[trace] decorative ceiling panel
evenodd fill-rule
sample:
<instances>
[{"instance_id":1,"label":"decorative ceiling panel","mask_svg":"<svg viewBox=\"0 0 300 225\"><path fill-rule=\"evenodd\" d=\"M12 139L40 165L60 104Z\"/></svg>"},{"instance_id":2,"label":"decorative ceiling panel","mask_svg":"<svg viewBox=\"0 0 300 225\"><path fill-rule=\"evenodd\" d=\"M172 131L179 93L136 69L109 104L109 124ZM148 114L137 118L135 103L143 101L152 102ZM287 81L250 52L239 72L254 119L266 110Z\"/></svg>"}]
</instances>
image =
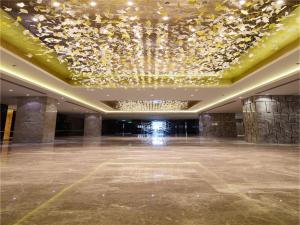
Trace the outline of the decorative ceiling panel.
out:
<instances>
[{"instance_id":1,"label":"decorative ceiling panel","mask_svg":"<svg viewBox=\"0 0 300 225\"><path fill-rule=\"evenodd\" d=\"M243 76L276 53L279 55L299 40L297 13L299 9L296 1L287 0L283 1L256 0L248 1L225 0L205 1L196 0L162 1L141 0L137 1L103 0L62 0L58 1L42 0L2 0L1 24L4 29L1 34L5 47L13 50L12 46L19 46L18 54L71 84L86 87L123 87L210 86L229 84ZM24 43L19 43L23 37Z\"/></svg>"}]
</instances>

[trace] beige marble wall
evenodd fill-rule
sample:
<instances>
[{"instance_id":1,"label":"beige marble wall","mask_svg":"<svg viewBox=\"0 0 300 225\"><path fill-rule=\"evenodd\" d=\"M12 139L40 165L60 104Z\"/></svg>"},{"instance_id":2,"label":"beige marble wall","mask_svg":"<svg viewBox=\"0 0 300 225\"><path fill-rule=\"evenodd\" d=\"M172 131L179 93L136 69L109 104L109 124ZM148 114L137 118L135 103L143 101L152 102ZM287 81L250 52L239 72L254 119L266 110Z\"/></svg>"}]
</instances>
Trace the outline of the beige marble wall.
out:
<instances>
[{"instance_id":1,"label":"beige marble wall","mask_svg":"<svg viewBox=\"0 0 300 225\"><path fill-rule=\"evenodd\" d=\"M19 97L18 99L16 117L14 129L13 142L18 143L35 143L52 142L54 141L56 122L57 109L56 105L57 101L54 99L47 97Z\"/></svg>"},{"instance_id":2,"label":"beige marble wall","mask_svg":"<svg viewBox=\"0 0 300 225\"><path fill-rule=\"evenodd\" d=\"M288 144L295 143L299 143L299 128L300 106L300 97L297 95L290 95L288 96L253 96L244 100L243 101L243 108L245 131L245 137L246 141L256 143L284 143Z\"/></svg>"},{"instance_id":3,"label":"beige marble wall","mask_svg":"<svg viewBox=\"0 0 300 225\"><path fill-rule=\"evenodd\" d=\"M87 114L85 115L84 128L84 136L90 137L94 137L101 136L102 126L102 116L99 114Z\"/></svg>"}]
</instances>

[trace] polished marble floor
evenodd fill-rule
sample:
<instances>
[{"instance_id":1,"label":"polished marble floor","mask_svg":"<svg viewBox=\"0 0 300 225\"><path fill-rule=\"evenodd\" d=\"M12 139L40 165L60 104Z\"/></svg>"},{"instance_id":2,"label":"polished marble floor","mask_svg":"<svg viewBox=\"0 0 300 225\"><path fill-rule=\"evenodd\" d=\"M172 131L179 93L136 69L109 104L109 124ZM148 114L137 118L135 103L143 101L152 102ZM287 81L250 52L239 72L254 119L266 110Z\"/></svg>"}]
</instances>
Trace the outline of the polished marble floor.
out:
<instances>
[{"instance_id":1,"label":"polished marble floor","mask_svg":"<svg viewBox=\"0 0 300 225\"><path fill-rule=\"evenodd\" d=\"M295 225L299 224L299 147L290 145L255 145L246 143L240 140L201 139L197 137L184 138L142 137L107 137L86 139L74 137L56 140L55 144L10 145L4 143L2 147L1 160L1 225L15 224L38 225L77 225L81 224L92 225Z\"/></svg>"}]
</instances>

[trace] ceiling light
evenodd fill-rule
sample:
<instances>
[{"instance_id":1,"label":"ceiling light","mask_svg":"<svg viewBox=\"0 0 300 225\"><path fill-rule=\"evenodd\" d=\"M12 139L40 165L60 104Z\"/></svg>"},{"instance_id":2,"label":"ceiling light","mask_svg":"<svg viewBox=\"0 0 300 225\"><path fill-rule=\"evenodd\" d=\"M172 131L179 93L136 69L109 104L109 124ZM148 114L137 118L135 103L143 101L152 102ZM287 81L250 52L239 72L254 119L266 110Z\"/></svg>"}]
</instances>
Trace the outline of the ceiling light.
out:
<instances>
[{"instance_id":1,"label":"ceiling light","mask_svg":"<svg viewBox=\"0 0 300 225\"><path fill-rule=\"evenodd\" d=\"M16 5L21 8L25 6L26 5L22 2L18 3Z\"/></svg>"},{"instance_id":2,"label":"ceiling light","mask_svg":"<svg viewBox=\"0 0 300 225\"><path fill-rule=\"evenodd\" d=\"M38 22L38 18L34 17L33 18L32 20L35 22Z\"/></svg>"},{"instance_id":3,"label":"ceiling light","mask_svg":"<svg viewBox=\"0 0 300 225\"><path fill-rule=\"evenodd\" d=\"M9 92L13 92L13 89L9 89Z\"/></svg>"},{"instance_id":4,"label":"ceiling light","mask_svg":"<svg viewBox=\"0 0 300 225\"><path fill-rule=\"evenodd\" d=\"M240 0L240 3L239 1L240 5L244 5L246 2L246 0Z\"/></svg>"},{"instance_id":5,"label":"ceiling light","mask_svg":"<svg viewBox=\"0 0 300 225\"><path fill-rule=\"evenodd\" d=\"M127 5L128 4L130 6L132 6L134 3L132 1L128 1Z\"/></svg>"},{"instance_id":6,"label":"ceiling light","mask_svg":"<svg viewBox=\"0 0 300 225\"><path fill-rule=\"evenodd\" d=\"M284 4L284 0L277 0L277 4L282 5Z\"/></svg>"},{"instance_id":7,"label":"ceiling light","mask_svg":"<svg viewBox=\"0 0 300 225\"><path fill-rule=\"evenodd\" d=\"M165 21L169 20L169 17L168 16L164 16L161 18Z\"/></svg>"},{"instance_id":8,"label":"ceiling light","mask_svg":"<svg viewBox=\"0 0 300 225\"><path fill-rule=\"evenodd\" d=\"M59 7L60 6L60 2L55 1L54 3L53 1L53 6L55 7Z\"/></svg>"},{"instance_id":9,"label":"ceiling light","mask_svg":"<svg viewBox=\"0 0 300 225\"><path fill-rule=\"evenodd\" d=\"M94 7L98 4L94 1L91 1L90 4L93 8Z\"/></svg>"},{"instance_id":10,"label":"ceiling light","mask_svg":"<svg viewBox=\"0 0 300 225\"><path fill-rule=\"evenodd\" d=\"M105 96L109 97L111 95L108 94Z\"/></svg>"},{"instance_id":11,"label":"ceiling light","mask_svg":"<svg viewBox=\"0 0 300 225\"><path fill-rule=\"evenodd\" d=\"M169 111L176 110L180 111L188 108L188 101L170 100L146 100L132 101L128 100L130 101L118 101L115 107L115 109L117 109L121 111L131 111L135 112L140 111L144 112L147 111Z\"/></svg>"},{"instance_id":12,"label":"ceiling light","mask_svg":"<svg viewBox=\"0 0 300 225\"><path fill-rule=\"evenodd\" d=\"M194 28L189 29L193 32L195 32L197 30Z\"/></svg>"},{"instance_id":13,"label":"ceiling light","mask_svg":"<svg viewBox=\"0 0 300 225\"><path fill-rule=\"evenodd\" d=\"M192 97L195 95L193 94L189 95Z\"/></svg>"},{"instance_id":14,"label":"ceiling light","mask_svg":"<svg viewBox=\"0 0 300 225\"><path fill-rule=\"evenodd\" d=\"M30 94L26 94L26 96L30 96Z\"/></svg>"}]
</instances>

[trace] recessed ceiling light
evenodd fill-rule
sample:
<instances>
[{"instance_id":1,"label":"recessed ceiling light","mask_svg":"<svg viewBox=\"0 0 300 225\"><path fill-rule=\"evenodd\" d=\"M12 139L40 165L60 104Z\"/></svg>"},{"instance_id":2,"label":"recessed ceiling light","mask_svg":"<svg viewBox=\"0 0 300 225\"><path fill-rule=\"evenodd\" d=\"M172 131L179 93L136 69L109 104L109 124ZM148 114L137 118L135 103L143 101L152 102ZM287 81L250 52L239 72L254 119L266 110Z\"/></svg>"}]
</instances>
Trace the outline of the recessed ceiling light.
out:
<instances>
[{"instance_id":1,"label":"recessed ceiling light","mask_svg":"<svg viewBox=\"0 0 300 225\"><path fill-rule=\"evenodd\" d=\"M193 94L189 95L192 97L195 95Z\"/></svg>"},{"instance_id":2,"label":"recessed ceiling light","mask_svg":"<svg viewBox=\"0 0 300 225\"><path fill-rule=\"evenodd\" d=\"M111 95L108 94L105 96L109 97Z\"/></svg>"},{"instance_id":3,"label":"recessed ceiling light","mask_svg":"<svg viewBox=\"0 0 300 225\"><path fill-rule=\"evenodd\" d=\"M155 95L153 94L149 95L152 97Z\"/></svg>"},{"instance_id":4,"label":"recessed ceiling light","mask_svg":"<svg viewBox=\"0 0 300 225\"><path fill-rule=\"evenodd\" d=\"M277 0L277 4L281 5L284 4L284 0Z\"/></svg>"},{"instance_id":5,"label":"recessed ceiling light","mask_svg":"<svg viewBox=\"0 0 300 225\"><path fill-rule=\"evenodd\" d=\"M59 105L60 103L61 102L56 103Z\"/></svg>"},{"instance_id":6,"label":"recessed ceiling light","mask_svg":"<svg viewBox=\"0 0 300 225\"><path fill-rule=\"evenodd\" d=\"M169 17L168 16L164 16L161 18L165 21L169 20Z\"/></svg>"},{"instance_id":7,"label":"recessed ceiling light","mask_svg":"<svg viewBox=\"0 0 300 225\"><path fill-rule=\"evenodd\" d=\"M240 5L244 5L246 2L246 0L240 0L240 3L239 1Z\"/></svg>"},{"instance_id":8,"label":"recessed ceiling light","mask_svg":"<svg viewBox=\"0 0 300 225\"><path fill-rule=\"evenodd\" d=\"M22 2L18 3L16 5L21 8L25 6L26 5Z\"/></svg>"},{"instance_id":9,"label":"recessed ceiling light","mask_svg":"<svg viewBox=\"0 0 300 225\"><path fill-rule=\"evenodd\" d=\"M55 7L59 7L60 6L60 2L55 1L54 3L53 1L53 6Z\"/></svg>"},{"instance_id":10,"label":"recessed ceiling light","mask_svg":"<svg viewBox=\"0 0 300 225\"><path fill-rule=\"evenodd\" d=\"M9 89L9 92L13 92L13 89Z\"/></svg>"},{"instance_id":11,"label":"recessed ceiling light","mask_svg":"<svg viewBox=\"0 0 300 225\"><path fill-rule=\"evenodd\" d=\"M30 94L26 94L26 96L30 96Z\"/></svg>"},{"instance_id":12,"label":"recessed ceiling light","mask_svg":"<svg viewBox=\"0 0 300 225\"><path fill-rule=\"evenodd\" d=\"M90 4L93 8L94 7L98 4L94 1L91 1Z\"/></svg>"},{"instance_id":13,"label":"recessed ceiling light","mask_svg":"<svg viewBox=\"0 0 300 225\"><path fill-rule=\"evenodd\" d=\"M132 6L134 3L132 1L128 1L127 5L128 4L130 6Z\"/></svg>"}]
</instances>

